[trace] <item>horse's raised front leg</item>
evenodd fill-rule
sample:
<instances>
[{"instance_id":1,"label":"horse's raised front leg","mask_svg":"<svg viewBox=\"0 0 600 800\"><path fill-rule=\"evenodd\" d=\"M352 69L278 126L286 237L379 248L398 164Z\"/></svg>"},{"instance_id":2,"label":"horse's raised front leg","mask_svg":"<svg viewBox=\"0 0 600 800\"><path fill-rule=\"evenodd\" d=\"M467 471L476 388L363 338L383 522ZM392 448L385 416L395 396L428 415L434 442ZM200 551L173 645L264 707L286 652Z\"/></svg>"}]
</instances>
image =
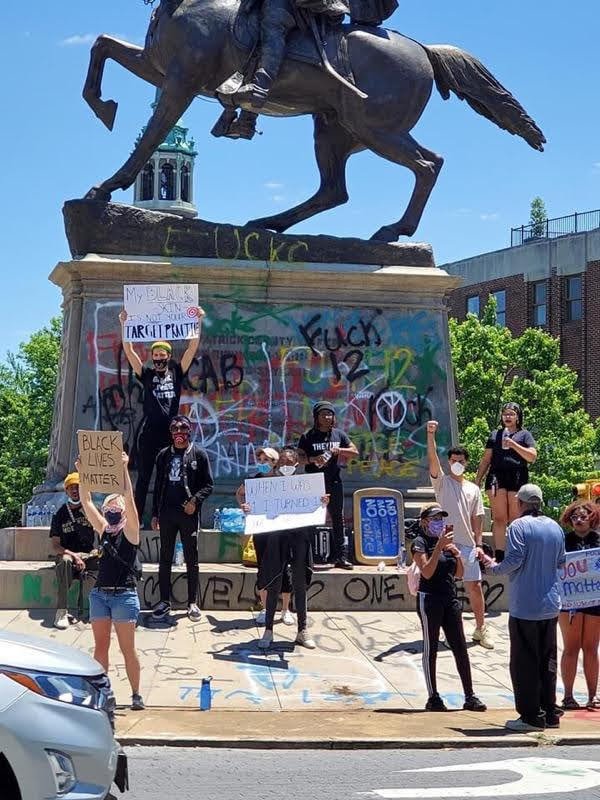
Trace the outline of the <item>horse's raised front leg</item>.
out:
<instances>
[{"instance_id":1,"label":"horse's raised front leg","mask_svg":"<svg viewBox=\"0 0 600 800\"><path fill-rule=\"evenodd\" d=\"M410 134L387 129L369 129L360 132L361 139L372 151L392 162L405 166L411 170L415 177L415 185L407 207L401 219L397 222L380 228L370 239L394 243L401 235L412 236L418 227L423 212L443 164L443 157L421 146Z\"/></svg>"},{"instance_id":2,"label":"horse's raised front leg","mask_svg":"<svg viewBox=\"0 0 600 800\"><path fill-rule=\"evenodd\" d=\"M314 115L315 128L314 133L315 153L321 179L319 188L315 194L306 201L279 214L254 220L247 224L257 227L282 232L296 224L321 212L341 205L348 201L345 173L345 168L348 157L353 153L363 149L350 134L336 122L330 122L322 115Z\"/></svg>"},{"instance_id":3,"label":"horse's raised front leg","mask_svg":"<svg viewBox=\"0 0 600 800\"><path fill-rule=\"evenodd\" d=\"M138 77L160 88L163 84L164 78L146 59L143 48L128 43L106 35L102 35L97 38L91 49L90 62L83 91L83 96L98 118L105 124L108 129L112 130L117 109L117 103L112 100L105 101L101 100L101 92L102 80L105 64L108 59L113 60Z\"/></svg>"},{"instance_id":4,"label":"horse's raised front leg","mask_svg":"<svg viewBox=\"0 0 600 800\"><path fill-rule=\"evenodd\" d=\"M134 182L137 175L170 131L187 109L194 98L194 92L185 85L178 77L165 81L162 92L150 120L131 155L119 170L110 178L89 191L85 198L106 201L110 200L111 192L116 189L126 189Z\"/></svg>"}]
</instances>

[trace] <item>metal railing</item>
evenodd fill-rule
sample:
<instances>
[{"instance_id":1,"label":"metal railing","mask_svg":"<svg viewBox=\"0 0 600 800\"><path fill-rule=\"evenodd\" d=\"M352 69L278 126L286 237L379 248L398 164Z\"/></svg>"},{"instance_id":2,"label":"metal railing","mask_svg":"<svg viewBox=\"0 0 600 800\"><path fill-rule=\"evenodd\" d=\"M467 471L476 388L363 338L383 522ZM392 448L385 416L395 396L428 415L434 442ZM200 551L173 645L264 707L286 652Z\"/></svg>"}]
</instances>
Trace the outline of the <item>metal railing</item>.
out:
<instances>
[{"instance_id":1,"label":"metal railing","mask_svg":"<svg viewBox=\"0 0 600 800\"><path fill-rule=\"evenodd\" d=\"M546 238L555 238L600 228L600 210L594 210L570 215L511 228L511 248Z\"/></svg>"}]
</instances>

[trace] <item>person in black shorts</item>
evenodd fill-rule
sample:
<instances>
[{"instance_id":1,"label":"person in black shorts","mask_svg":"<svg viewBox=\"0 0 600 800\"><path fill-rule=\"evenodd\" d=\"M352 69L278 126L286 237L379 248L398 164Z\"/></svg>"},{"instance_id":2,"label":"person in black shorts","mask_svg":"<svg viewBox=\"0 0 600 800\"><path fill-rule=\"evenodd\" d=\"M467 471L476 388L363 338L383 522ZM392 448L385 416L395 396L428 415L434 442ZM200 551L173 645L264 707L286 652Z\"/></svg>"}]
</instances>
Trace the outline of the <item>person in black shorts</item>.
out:
<instances>
[{"instance_id":1,"label":"person in black shorts","mask_svg":"<svg viewBox=\"0 0 600 800\"><path fill-rule=\"evenodd\" d=\"M508 402L502 406L500 427L490 433L484 454L478 468L475 483L479 486L485 475L485 489L490 500L492 519L492 526L496 563L503 561L506 542L506 526L519 516L517 493L521 487L529 482L529 465L535 462L537 456L536 443L531 433L523 427L523 416L521 408L517 403Z\"/></svg>"},{"instance_id":2,"label":"person in black shorts","mask_svg":"<svg viewBox=\"0 0 600 800\"><path fill-rule=\"evenodd\" d=\"M600 605L573 611L561 611L559 615L559 624L563 641L563 652L561 660L561 676L564 687L564 698L562 706L566 711L581 708L572 693L577 670L579 652L583 650L583 668L588 694L588 700L586 706L588 710L600 710L600 699L597 695L599 668L600 618ZM561 524L565 530L565 552L583 551L600 547L600 507L590 502L574 502L565 508L560 519Z\"/></svg>"},{"instance_id":3,"label":"person in black shorts","mask_svg":"<svg viewBox=\"0 0 600 800\"><path fill-rule=\"evenodd\" d=\"M332 527L332 548L331 559L336 567L352 571L353 566L348 557L348 550L345 540L344 517L344 492L340 469L339 457L346 458L358 455L358 451L345 432L335 426L335 408L329 401L318 401L313 408L314 426L301 436L298 445L299 464L304 464L306 473L323 472L325 480L325 492L329 497L328 510Z\"/></svg>"},{"instance_id":4,"label":"person in black shorts","mask_svg":"<svg viewBox=\"0 0 600 800\"><path fill-rule=\"evenodd\" d=\"M173 348L169 342L161 341L154 342L150 347L152 367L145 366L132 343L124 340L123 328L127 319L127 312L123 309L118 316L121 323L123 351L136 377L143 386L143 417L136 443L136 459L137 477L135 489L135 499L140 521L142 521L149 487L158 453L171 443L169 428L170 421L179 413L179 405L183 381L192 364L200 343L201 322L206 313L199 307L196 312L199 323L199 332L189 340L188 345L179 362L172 358Z\"/></svg>"},{"instance_id":5,"label":"person in black shorts","mask_svg":"<svg viewBox=\"0 0 600 800\"><path fill-rule=\"evenodd\" d=\"M423 668L429 697L425 707L426 711L444 711L448 710L437 689L436 666L440 627L443 631L448 645L452 651L465 696L463 709L473 711L485 711L486 707L474 694L470 667L462 621L461 605L456 596L455 578L462 578L463 565L458 548L453 543L453 533L447 530L444 519L448 514L436 503L421 510L421 531L412 542L413 559L420 572L420 578L417 599L417 611L423 631Z\"/></svg>"}]
</instances>

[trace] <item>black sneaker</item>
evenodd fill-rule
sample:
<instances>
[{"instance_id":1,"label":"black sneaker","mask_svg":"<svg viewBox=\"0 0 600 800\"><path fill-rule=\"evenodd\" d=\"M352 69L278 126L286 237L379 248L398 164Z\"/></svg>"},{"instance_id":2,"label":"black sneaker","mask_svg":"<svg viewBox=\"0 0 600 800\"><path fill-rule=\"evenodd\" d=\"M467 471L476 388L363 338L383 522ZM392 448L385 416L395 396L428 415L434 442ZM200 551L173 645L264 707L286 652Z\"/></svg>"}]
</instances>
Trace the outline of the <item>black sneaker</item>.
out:
<instances>
[{"instance_id":1,"label":"black sneaker","mask_svg":"<svg viewBox=\"0 0 600 800\"><path fill-rule=\"evenodd\" d=\"M466 710L480 712L484 712L487 710L487 706L477 697L474 694L465 698L465 701L463 705L463 709Z\"/></svg>"},{"instance_id":2,"label":"black sneaker","mask_svg":"<svg viewBox=\"0 0 600 800\"><path fill-rule=\"evenodd\" d=\"M550 714L546 713L545 724L546 728L551 728L556 729L560 727L560 715L556 714Z\"/></svg>"},{"instance_id":3,"label":"black sneaker","mask_svg":"<svg viewBox=\"0 0 600 800\"><path fill-rule=\"evenodd\" d=\"M168 616L171 610L171 604L165 601L160 601L153 610L152 615L153 619L162 619L167 616Z\"/></svg>"},{"instance_id":4,"label":"black sneaker","mask_svg":"<svg viewBox=\"0 0 600 800\"><path fill-rule=\"evenodd\" d=\"M334 563L334 567L346 570L353 570L354 566L349 560L345 558L341 558Z\"/></svg>"},{"instance_id":5,"label":"black sneaker","mask_svg":"<svg viewBox=\"0 0 600 800\"><path fill-rule=\"evenodd\" d=\"M434 695L428 698L425 708L426 711L439 712L445 712L448 710L442 699L439 695Z\"/></svg>"},{"instance_id":6,"label":"black sneaker","mask_svg":"<svg viewBox=\"0 0 600 800\"><path fill-rule=\"evenodd\" d=\"M131 710L138 711L145 710L145 705L143 699L140 694L136 693L132 695Z\"/></svg>"}]
</instances>

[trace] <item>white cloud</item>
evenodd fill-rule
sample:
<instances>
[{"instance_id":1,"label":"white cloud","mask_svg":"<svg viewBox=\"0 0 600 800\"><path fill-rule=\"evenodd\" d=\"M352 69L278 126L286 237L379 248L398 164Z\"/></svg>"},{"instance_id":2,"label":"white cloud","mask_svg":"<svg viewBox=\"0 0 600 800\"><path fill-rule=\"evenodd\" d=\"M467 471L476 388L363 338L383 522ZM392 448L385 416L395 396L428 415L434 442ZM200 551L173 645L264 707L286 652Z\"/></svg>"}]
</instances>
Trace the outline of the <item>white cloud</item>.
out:
<instances>
[{"instance_id":1,"label":"white cloud","mask_svg":"<svg viewBox=\"0 0 600 800\"><path fill-rule=\"evenodd\" d=\"M274 203L278 204L282 204L285 200L285 196L281 195L273 195L271 199Z\"/></svg>"},{"instance_id":2,"label":"white cloud","mask_svg":"<svg viewBox=\"0 0 600 800\"><path fill-rule=\"evenodd\" d=\"M499 219L501 215L497 212L484 212L479 215L481 220L484 221L494 221Z\"/></svg>"},{"instance_id":3,"label":"white cloud","mask_svg":"<svg viewBox=\"0 0 600 800\"><path fill-rule=\"evenodd\" d=\"M273 181L269 181L264 184L264 187L268 189L275 190L283 188L284 184L282 183L277 182Z\"/></svg>"},{"instance_id":4,"label":"white cloud","mask_svg":"<svg viewBox=\"0 0 600 800\"><path fill-rule=\"evenodd\" d=\"M600 162L594 162L592 166L595 171L600 171Z\"/></svg>"},{"instance_id":5,"label":"white cloud","mask_svg":"<svg viewBox=\"0 0 600 800\"><path fill-rule=\"evenodd\" d=\"M85 34L76 34L68 37L64 39L59 42L60 46L74 46L87 45L91 44L97 39L97 34L87 33Z\"/></svg>"}]
</instances>

